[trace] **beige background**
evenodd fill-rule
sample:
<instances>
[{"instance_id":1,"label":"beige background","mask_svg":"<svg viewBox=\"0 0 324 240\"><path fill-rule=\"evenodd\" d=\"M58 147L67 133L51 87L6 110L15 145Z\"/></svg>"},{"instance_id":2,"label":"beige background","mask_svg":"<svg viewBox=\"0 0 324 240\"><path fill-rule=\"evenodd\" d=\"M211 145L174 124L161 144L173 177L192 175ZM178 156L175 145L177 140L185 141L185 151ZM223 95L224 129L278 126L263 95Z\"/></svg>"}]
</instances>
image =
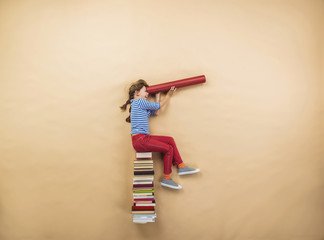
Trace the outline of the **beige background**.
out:
<instances>
[{"instance_id":1,"label":"beige background","mask_svg":"<svg viewBox=\"0 0 324 240\"><path fill-rule=\"evenodd\" d=\"M48 240L161 239L279 240L324 240L324 187L323 183L324 151L324 37L324 1L320 0L173 1L117 1L64 1L0 0L0 155L0 240ZM156 224L134 225L130 214L133 152L130 136L130 125L123 120L128 116L118 108L126 99L128 85L141 77L154 84L205 74L207 78L206 84L179 89L159 117L153 118L150 123L152 134L173 135L184 160L188 165L202 169L198 175L178 177L175 173L172 177L184 187L180 192L163 188L159 184L163 165L159 154L155 153L157 216Z\"/></svg>"}]
</instances>

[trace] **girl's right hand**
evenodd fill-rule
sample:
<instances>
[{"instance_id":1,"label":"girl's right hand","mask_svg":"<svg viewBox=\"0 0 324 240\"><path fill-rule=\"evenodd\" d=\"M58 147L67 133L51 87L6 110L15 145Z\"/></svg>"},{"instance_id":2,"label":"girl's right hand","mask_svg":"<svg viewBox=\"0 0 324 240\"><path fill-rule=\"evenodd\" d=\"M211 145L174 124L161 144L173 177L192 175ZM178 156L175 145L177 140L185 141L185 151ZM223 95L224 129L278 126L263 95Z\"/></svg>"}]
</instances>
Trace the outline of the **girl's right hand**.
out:
<instances>
[{"instance_id":1,"label":"girl's right hand","mask_svg":"<svg viewBox=\"0 0 324 240\"><path fill-rule=\"evenodd\" d=\"M168 92L166 96L161 102L160 104L160 108L163 107L164 107L164 106L170 99L170 98L176 90L175 86L172 86L170 90Z\"/></svg>"},{"instance_id":2,"label":"girl's right hand","mask_svg":"<svg viewBox=\"0 0 324 240\"><path fill-rule=\"evenodd\" d=\"M160 92L159 92L155 94L156 100L156 102L160 102Z\"/></svg>"}]
</instances>

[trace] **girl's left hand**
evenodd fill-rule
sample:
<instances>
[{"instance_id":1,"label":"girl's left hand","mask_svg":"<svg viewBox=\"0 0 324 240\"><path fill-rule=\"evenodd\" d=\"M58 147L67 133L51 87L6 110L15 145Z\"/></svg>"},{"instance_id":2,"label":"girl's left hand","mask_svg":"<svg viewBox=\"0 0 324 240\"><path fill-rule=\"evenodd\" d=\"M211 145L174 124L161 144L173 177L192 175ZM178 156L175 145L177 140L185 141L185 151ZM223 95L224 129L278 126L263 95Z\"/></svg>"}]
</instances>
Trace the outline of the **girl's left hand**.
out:
<instances>
[{"instance_id":1,"label":"girl's left hand","mask_svg":"<svg viewBox=\"0 0 324 240\"><path fill-rule=\"evenodd\" d=\"M174 86L173 85L169 91L168 91L167 95L169 95L171 97L176 90L176 87Z\"/></svg>"}]
</instances>

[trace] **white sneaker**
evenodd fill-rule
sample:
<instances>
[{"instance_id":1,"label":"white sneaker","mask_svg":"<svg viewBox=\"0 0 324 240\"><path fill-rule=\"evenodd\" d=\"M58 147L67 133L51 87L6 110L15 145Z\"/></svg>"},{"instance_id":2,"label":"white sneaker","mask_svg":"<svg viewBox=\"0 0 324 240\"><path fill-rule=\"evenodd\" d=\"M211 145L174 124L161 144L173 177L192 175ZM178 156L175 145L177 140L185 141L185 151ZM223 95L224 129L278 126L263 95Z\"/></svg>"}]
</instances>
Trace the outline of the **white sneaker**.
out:
<instances>
[{"instance_id":1,"label":"white sneaker","mask_svg":"<svg viewBox=\"0 0 324 240\"><path fill-rule=\"evenodd\" d=\"M160 182L162 186L167 187L174 189L182 189L182 186L175 183L172 179L168 180L167 180L163 178L161 182Z\"/></svg>"},{"instance_id":2,"label":"white sneaker","mask_svg":"<svg viewBox=\"0 0 324 240\"><path fill-rule=\"evenodd\" d=\"M200 171L200 169L194 169L186 166L183 168L178 168L178 175L181 175L192 174L196 173Z\"/></svg>"}]
</instances>

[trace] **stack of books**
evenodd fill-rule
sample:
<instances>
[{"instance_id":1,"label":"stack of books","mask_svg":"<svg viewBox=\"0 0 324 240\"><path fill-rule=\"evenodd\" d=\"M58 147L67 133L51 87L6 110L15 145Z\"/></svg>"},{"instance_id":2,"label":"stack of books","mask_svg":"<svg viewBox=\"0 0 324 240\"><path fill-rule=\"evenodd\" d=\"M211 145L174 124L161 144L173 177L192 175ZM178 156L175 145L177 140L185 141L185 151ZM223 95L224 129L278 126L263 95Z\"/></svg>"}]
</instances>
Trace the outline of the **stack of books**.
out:
<instances>
[{"instance_id":1,"label":"stack of books","mask_svg":"<svg viewBox=\"0 0 324 240\"><path fill-rule=\"evenodd\" d=\"M140 223L155 222L156 214L155 209L154 186L154 172L153 167L152 152L142 152L144 153L136 152L136 158L134 161L134 167L133 190L133 199L132 214L134 223Z\"/></svg>"}]
</instances>

